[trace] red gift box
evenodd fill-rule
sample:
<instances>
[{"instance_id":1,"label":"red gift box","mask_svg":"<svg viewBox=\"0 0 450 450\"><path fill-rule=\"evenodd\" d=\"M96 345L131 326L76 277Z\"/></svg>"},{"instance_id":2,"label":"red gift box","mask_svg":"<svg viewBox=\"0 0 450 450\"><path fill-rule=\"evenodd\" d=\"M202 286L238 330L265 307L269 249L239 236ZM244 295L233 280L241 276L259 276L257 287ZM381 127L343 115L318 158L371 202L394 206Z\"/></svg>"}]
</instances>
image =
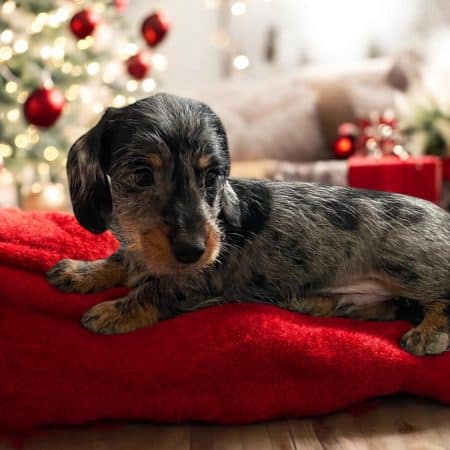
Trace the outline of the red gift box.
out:
<instances>
[{"instance_id":1,"label":"red gift box","mask_svg":"<svg viewBox=\"0 0 450 450\"><path fill-rule=\"evenodd\" d=\"M394 156L386 156L381 158L359 157L353 157L348 160L349 166L348 179L349 185L353 187L399 193L417 197L439 204L441 203L441 199L443 172L443 164L440 158L432 156L415 157L411 157L405 160L400 159ZM450 176L450 160L447 167Z\"/></svg>"}]
</instances>

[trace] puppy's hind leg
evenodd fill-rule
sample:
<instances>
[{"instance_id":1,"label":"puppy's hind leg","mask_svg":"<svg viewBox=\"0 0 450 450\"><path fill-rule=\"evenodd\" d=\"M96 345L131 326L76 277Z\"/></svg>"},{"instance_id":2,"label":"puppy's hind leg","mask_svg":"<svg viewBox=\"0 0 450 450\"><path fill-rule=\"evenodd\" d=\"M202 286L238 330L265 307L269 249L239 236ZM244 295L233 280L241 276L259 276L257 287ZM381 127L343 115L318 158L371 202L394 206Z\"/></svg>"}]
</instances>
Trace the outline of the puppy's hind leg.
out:
<instances>
[{"instance_id":1,"label":"puppy's hind leg","mask_svg":"<svg viewBox=\"0 0 450 450\"><path fill-rule=\"evenodd\" d=\"M401 346L408 352L418 356L425 355L434 355L439 354L445 351L449 348L449 340L450 326L449 315L450 303L447 299L440 301L430 301L424 304L424 318L420 324L406 333L401 340Z\"/></svg>"},{"instance_id":2,"label":"puppy's hind leg","mask_svg":"<svg viewBox=\"0 0 450 450\"><path fill-rule=\"evenodd\" d=\"M90 293L97 292L126 283L127 275L118 253L108 258L94 261L82 261L70 259L63 259L47 272L47 277L50 284L65 292L78 293Z\"/></svg>"}]
</instances>

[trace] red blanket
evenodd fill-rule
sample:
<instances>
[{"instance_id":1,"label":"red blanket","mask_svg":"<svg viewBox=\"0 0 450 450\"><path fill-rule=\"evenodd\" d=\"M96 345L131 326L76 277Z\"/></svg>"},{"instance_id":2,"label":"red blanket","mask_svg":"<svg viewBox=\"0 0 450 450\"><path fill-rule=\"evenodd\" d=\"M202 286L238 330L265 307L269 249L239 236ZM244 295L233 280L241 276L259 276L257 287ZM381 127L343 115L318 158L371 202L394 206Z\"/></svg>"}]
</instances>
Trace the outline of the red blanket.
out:
<instances>
[{"instance_id":1,"label":"red blanket","mask_svg":"<svg viewBox=\"0 0 450 450\"><path fill-rule=\"evenodd\" d=\"M172 422L194 420L228 423L244 423L284 416L298 416L330 412L366 398L405 391L450 402L450 353L431 357L414 357L401 350L397 342L410 325L404 322L379 323L338 319L318 319L264 305L248 304L220 306L185 315L130 334L107 336L91 334L78 324L83 311L97 302L119 296L121 288L94 295L63 294L47 284L43 272L63 257L94 259L112 252L116 245L112 235L93 236L79 227L72 216L58 213L24 213L17 210L0 210L0 427L24 428L42 424L73 424L102 419L147 419Z\"/></svg>"}]
</instances>

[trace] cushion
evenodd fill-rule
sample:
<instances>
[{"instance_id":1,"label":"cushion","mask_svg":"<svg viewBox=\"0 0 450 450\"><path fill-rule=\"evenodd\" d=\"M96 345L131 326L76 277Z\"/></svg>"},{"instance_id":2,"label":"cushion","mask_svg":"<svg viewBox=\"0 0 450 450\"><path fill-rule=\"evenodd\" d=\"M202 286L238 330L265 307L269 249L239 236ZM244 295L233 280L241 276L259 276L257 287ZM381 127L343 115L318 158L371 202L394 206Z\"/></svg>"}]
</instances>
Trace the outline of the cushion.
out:
<instances>
[{"instance_id":1,"label":"cushion","mask_svg":"<svg viewBox=\"0 0 450 450\"><path fill-rule=\"evenodd\" d=\"M146 419L165 422L200 421L241 424L272 418L327 413L371 397L387 395L402 391L450 402L450 353L428 357L416 357L406 353L398 346L399 338L411 326L405 322L380 323L342 319L313 318L271 306L247 303L218 306L187 314L129 334L108 336L92 334L79 325L80 316L94 303L124 295L123 287L92 295L63 294L47 283L44 272L63 257L94 259L111 253L118 245L109 233L93 236L79 226L71 214L22 212L13 208L0 211L0 426L7 429L24 429L43 424L76 424L105 419Z\"/></svg>"}]
</instances>

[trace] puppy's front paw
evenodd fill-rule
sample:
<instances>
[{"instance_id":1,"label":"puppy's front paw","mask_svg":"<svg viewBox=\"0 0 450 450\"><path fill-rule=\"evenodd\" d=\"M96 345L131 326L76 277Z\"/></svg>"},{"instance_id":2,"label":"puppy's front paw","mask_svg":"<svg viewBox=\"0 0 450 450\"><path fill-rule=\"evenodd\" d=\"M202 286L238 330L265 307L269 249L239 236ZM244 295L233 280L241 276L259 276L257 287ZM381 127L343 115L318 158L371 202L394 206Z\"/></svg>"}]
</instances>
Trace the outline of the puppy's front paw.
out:
<instances>
[{"instance_id":1,"label":"puppy's front paw","mask_svg":"<svg viewBox=\"0 0 450 450\"><path fill-rule=\"evenodd\" d=\"M413 328L404 335L401 340L401 345L405 350L414 355L418 356L439 354L446 351L449 346L449 336L447 332L435 331L428 332L418 328Z\"/></svg>"},{"instance_id":2,"label":"puppy's front paw","mask_svg":"<svg viewBox=\"0 0 450 450\"><path fill-rule=\"evenodd\" d=\"M88 293L93 291L93 285L88 262L69 259L63 259L47 272L47 277L50 284L65 292L74 293Z\"/></svg>"},{"instance_id":3,"label":"puppy's front paw","mask_svg":"<svg viewBox=\"0 0 450 450\"><path fill-rule=\"evenodd\" d=\"M123 299L121 300L107 301L97 304L85 313L81 319L81 324L87 329L95 333L104 334L117 334L130 332L140 328L153 325L157 320L155 311L151 308L143 310L138 307L131 305L129 301Z\"/></svg>"}]
</instances>

